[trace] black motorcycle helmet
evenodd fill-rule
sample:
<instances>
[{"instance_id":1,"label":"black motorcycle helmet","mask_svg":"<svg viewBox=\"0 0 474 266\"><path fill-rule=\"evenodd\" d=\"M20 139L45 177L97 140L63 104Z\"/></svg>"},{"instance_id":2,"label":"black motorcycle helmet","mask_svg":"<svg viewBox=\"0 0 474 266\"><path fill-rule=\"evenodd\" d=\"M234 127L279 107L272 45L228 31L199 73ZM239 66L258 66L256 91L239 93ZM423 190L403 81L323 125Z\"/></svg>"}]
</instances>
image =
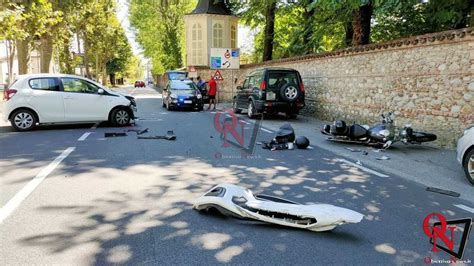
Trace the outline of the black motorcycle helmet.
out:
<instances>
[{"instance_id":1,"label":"black motorcycle helmet","mask_svg":"<svg viewBox=\"0 0 474 266\"><path fill-rule=\"evenodd\" d=\"M337 120L339 121L335 121L335 126L337 134L338 133L345 133L347 127L345 122L341 120Z\"/></svg>"},{"instance_id":2,"label":"black motorcycle helmet","mask_svg":"<svg viewBox=\"0 0 474 266\"><path fill-rule=\"evenodd\" d=\"M296 142L294 142L298 149L306 149L309 145L310 143L308 139L304 136L298 136L295 141Z\"/></svg>"}]
</instances>

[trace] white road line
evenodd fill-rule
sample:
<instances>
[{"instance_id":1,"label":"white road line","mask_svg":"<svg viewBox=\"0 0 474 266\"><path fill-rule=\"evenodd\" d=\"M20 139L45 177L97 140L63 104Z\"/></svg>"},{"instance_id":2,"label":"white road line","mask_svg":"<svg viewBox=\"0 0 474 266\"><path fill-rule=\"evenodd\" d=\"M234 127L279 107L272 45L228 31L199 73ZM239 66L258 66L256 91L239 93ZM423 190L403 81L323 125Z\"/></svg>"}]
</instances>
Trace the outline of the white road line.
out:
<instances>
[{"instance_id":1,"label":"white road line","mask_svg":"<svg viewBox=\"0 0 474 266\"><path fill-rule=\"evenodd\" d=\"M380 177L390 177L386 175L376 171L363 166L357 164L344 159L338 159L339 162L342 162L350 165L354 167L358 168L362 170Z\"/></svg>"},{"instance_id":2,"label":"white road line","mask_svg":"<svg viewBox=\"0 0 474 266\"><path fill-rule=\"evenodd\" d=\"M87 132L83 134L78 140L79 141L84 141L91 133L92 132Z\"/></svg>"},{"instance_id":3,"label":"white road line","mask_svg":"<svg viewBox=\"0 0 474 266\"><path fill-rule=\"evenodd\" d=\"M260 129L263 131L269 133L273 133L273 132L267 129L263 128Z\"/></svg>"},{"instance_id":4,"label":"white road line","mask_svg":"<svg viewBox=\"0 0 474 266\"><path fill-rule=\"evenodd\" d=\"M75 147L70 147L65 150L48 165L44 168L30 181L5 204L0 210L0 224L20 205L22 201L26 199L45 178L66 158L69 154L75 150Z\"/></svg>"},{"instance_id":5,"label":"white road line","mask_svg":"<svg viewBox=\"0 0 474 266\"><path fill-rule=\"evenodd\" d=\"M461 204L455 204L453 205L459 208L469 212L474 213L474 208L469 207Z\"/></svg>"}]
</instances>

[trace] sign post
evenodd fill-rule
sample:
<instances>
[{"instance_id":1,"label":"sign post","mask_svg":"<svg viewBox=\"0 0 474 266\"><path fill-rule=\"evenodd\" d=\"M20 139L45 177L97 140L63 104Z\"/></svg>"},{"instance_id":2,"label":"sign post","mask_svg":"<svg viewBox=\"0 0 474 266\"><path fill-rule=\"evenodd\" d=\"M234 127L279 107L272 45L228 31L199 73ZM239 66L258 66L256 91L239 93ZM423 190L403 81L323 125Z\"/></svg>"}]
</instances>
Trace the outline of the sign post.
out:
<instances>
[{"instance_id":1,"label":"sign post","mask_svg":"<svg viewBox=\"0 0 474 266\"><path fill-rule=\"evenodd\" d=\"M210 57L210 68L220 70L231 70L231 97L233 100L234 94L234 69L240 69L240 50L237 48L234 49L230 48L211 48Z\"/></svg>"}]
</instances>

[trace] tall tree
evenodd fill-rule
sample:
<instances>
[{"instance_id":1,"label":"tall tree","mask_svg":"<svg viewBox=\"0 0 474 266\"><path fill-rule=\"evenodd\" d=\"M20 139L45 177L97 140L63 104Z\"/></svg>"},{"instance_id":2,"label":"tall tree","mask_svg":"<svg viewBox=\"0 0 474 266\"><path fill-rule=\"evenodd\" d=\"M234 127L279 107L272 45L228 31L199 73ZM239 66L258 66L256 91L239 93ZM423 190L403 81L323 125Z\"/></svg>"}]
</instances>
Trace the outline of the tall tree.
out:
<instances>
[{"instance_id":1,"label":"tall tree","mask_svg":"<svg viewBox=\"0 0 474 266\"><path fill-rule=\"evenodd\" d=\"M275 15L277 6L275 1L268 1L270 2L266 3L265 9L265 17L264 38L263 57L263 61L265 61L272 60L273 46L273 44L275 32L274 33L275 27Z\"/></svg>"},{"instance_id":2,"label":"tall tree","mask_svg":"<svg viewBox=\"0 0 474 266\"><path fill-rule=\"evenodd\" d=\"M352 24L352 31L353 35L352 36L352 45L355 46L359 45L368 44L370 40L371 21L373 13L373 8L372 1L370 0L365 3L361 5L353 11Z\"/></svg>"}]
</instances>

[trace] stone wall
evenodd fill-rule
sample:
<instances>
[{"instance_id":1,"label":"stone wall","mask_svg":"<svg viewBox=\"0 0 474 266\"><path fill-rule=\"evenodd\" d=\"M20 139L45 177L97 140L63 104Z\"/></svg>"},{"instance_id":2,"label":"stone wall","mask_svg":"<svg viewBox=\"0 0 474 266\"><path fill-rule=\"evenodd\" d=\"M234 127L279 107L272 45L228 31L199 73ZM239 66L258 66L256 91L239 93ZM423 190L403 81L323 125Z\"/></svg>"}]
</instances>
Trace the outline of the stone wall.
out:
<instances>
[{"instance_id":1,"label":"stone wall","mask_svg":"<svg viewBox=\"0 0 474 266\"><path fill-rule=\"evenodd\" d=\"M238 84L242 83L248 73L258 68L269 67L287 67L296 69L301 73L306 89L307 103L306 114L325 120L332 120L338 118L365 123L377 122L381 113L391 111L395 113L397 125L411 124L415 130L428 131L438 135L437 145L454 148L457 140L467 126L474 123L474 28L463 29L424 35L378 44L365 45L327 53L316 54L266 62L259 64L245 65L233 74L238 77ZM220 83L220 91L219 100L230 101L233 94L231 88L232 80L230 70L222 70L224 81ZM197 69L200 75L207 78L216 71L207 69Z\"/></svg>"}]
</instances>

